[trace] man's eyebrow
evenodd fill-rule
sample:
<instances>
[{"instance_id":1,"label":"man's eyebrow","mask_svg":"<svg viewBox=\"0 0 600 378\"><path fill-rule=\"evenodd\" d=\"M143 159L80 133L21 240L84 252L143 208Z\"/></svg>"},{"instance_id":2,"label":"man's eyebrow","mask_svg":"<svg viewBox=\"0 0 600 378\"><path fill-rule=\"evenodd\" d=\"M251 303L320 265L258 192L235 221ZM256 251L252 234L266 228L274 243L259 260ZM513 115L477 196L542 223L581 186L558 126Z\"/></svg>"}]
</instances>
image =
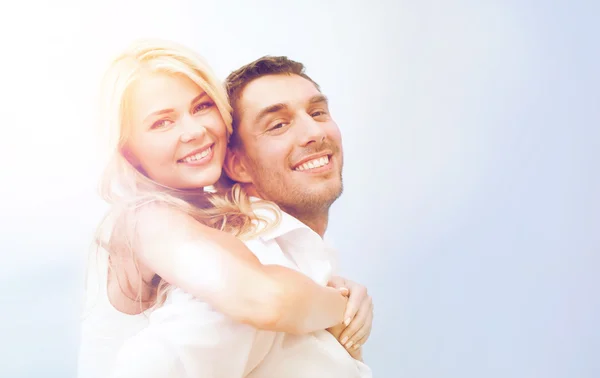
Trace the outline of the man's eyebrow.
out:
<instances>
[{"instance_id":1,"label":"man's eyebrow","mask_svg":"<svg viewBox=\"0 0 600 378\"><path fill-rule=\"evenodd\" d=\"M259 123L263 118L270 114L275 113L288 108L287 104L279 103L268 106L261 110L255 119L255 123ZM313 96L308 100L309 104L323 103L328 104L328 100L326 96L321 94Z\"/></svg>"},{"instance_id":2,"label":"man's eyebrow","mask_svg":"<svg viewBox=\"0 0 600 378\"><path fill-rule=\"evenodd\" d=\"M322 94L318 94L310 98L309 103L309 104L322 103L328 104L328 100L326 96Z\"/></svg>"},{"instance_id":3,"label":"man's eyebrow","mask_svg":"<svg viewBox=\"0 0 600 378\"><path fill-rule=\"evenodd\" d=\"M270 114L275 113L288 108L287 104L279 103L268 106L261 110L255 119L255 123L259 123L263 118Z\"/></svg>"}]
</instances>

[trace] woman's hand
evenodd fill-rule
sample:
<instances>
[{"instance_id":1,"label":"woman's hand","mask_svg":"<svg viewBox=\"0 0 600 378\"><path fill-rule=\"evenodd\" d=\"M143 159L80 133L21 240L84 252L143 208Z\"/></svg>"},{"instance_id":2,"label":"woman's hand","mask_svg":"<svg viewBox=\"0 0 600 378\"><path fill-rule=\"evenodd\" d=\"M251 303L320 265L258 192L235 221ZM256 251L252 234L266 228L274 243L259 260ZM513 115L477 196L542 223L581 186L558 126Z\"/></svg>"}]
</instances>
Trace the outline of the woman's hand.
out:
<instances>
[{"instance_id":1,"label":"woman's hand","mask_svg":"<svg viewBox=\"0 0 600 378\"><path fill-rule=\"evenodd\" d=\"M344 323L328 329L349 352L356 358L355 353L360 352L360 348L369 338L372 326L373 316L373 304L371 296L368 293L366 287L352 281L337 276L332 278L327 285L338 289L344 294L347 290L349 298L344 317Z\"/></svg>"}]
</instances>

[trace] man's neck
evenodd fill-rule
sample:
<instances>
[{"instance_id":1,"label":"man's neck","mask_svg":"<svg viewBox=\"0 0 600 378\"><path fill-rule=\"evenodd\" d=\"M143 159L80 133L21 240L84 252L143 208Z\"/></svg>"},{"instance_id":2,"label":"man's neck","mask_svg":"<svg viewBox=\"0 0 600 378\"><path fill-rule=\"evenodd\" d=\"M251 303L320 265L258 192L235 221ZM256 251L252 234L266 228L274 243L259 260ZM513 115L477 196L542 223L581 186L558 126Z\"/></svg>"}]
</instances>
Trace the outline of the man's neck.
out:
<instances>
[{"instance_id":1,"label":"man's neck","mask_svg":"<svg viewBox=\"0 0 600 378\"><path fill-rule=\"evenodd\" d=\"M329 221L329 215L330 214L326 213L319 216L305 216L290 214L295 217L301 222L308 226L322 238L325 236L325 231L327 231L327 224Z\"/></svg>"},{"instance_id":2,"label":"man's neck","mask_svg":"<svg viewBox=\"0 0 600 378\"><path fill-rule=\"evenodd\" d=\"M323 238L327 228L328 224L328 211L323 212L318 214L300 214L289 209L282 208L285 212L293 216L306 225Z\"/></svg>"},{"instance_id":3,"label":"man's neck","mask_svg":"<svg viewBox=\"0 0 600 378\"><path fill-rule=\"evenodd\" d=\"M306 225L323 238L328 225L328 214L329 210L328 208L324 210L312 212L300 212L293 209L287 208L277 204L284 211L288 214L294 217ZM256 189L252 185L248 185L243 187L248 196L266 199L265 197L260 195Z\"/></svg>"}]
</instances>

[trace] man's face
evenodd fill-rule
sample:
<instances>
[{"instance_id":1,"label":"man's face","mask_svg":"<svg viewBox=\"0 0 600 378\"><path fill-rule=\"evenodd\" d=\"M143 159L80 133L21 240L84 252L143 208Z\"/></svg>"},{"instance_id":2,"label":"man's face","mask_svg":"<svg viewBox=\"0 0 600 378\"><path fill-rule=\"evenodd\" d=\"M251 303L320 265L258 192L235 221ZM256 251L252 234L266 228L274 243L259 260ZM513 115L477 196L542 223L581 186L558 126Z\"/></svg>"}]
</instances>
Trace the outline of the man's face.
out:
<instances>
[{"instance_id":1,"label":"man's face","mask_svg":"<svg viewBox=\"0 0 600 378\"><path fill-rule=\"evenodd\" d=\"M245 179L241 179L249 184L250 191L262 198L276 203L285 210L293 214L327 210L342 192L342 171L343 159L341 137L339 129L329 113L327 100L311 81L297 75L280 74L265 76L254 80L245 87L237 105L239 123L237 131L241 145L232 153L238 156L233 162L242 166L245 173Z\"/></svg>"}]
</instances>

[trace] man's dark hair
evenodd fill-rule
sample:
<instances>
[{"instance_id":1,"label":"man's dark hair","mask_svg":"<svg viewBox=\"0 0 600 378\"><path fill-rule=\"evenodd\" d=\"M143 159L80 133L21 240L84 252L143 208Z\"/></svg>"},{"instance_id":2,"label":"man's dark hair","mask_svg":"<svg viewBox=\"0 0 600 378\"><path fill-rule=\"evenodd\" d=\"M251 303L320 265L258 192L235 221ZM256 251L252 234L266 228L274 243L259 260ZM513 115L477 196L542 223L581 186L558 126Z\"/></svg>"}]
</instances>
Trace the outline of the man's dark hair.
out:
<instances>
[{"instance_id":1,"label":"man's dark hair","mask_svg":"<svg viewBox=\"0 0 600 378\"><path fill-rule=\"evenodd\" d=\"M233 131L229 144L233 147L239 145L239 140L236 134L236 129L239 123L240 112L237 106L245 87L254 80L264 76L285 74L290 75L294 74L302 77L310 81L320 90L320 86L305 73L305 68L303 64L289 59L285 56L264 56L232 72L226 79L226 89L232 109L233 123L232 125Z\"/></svg>"}]
</instances>

